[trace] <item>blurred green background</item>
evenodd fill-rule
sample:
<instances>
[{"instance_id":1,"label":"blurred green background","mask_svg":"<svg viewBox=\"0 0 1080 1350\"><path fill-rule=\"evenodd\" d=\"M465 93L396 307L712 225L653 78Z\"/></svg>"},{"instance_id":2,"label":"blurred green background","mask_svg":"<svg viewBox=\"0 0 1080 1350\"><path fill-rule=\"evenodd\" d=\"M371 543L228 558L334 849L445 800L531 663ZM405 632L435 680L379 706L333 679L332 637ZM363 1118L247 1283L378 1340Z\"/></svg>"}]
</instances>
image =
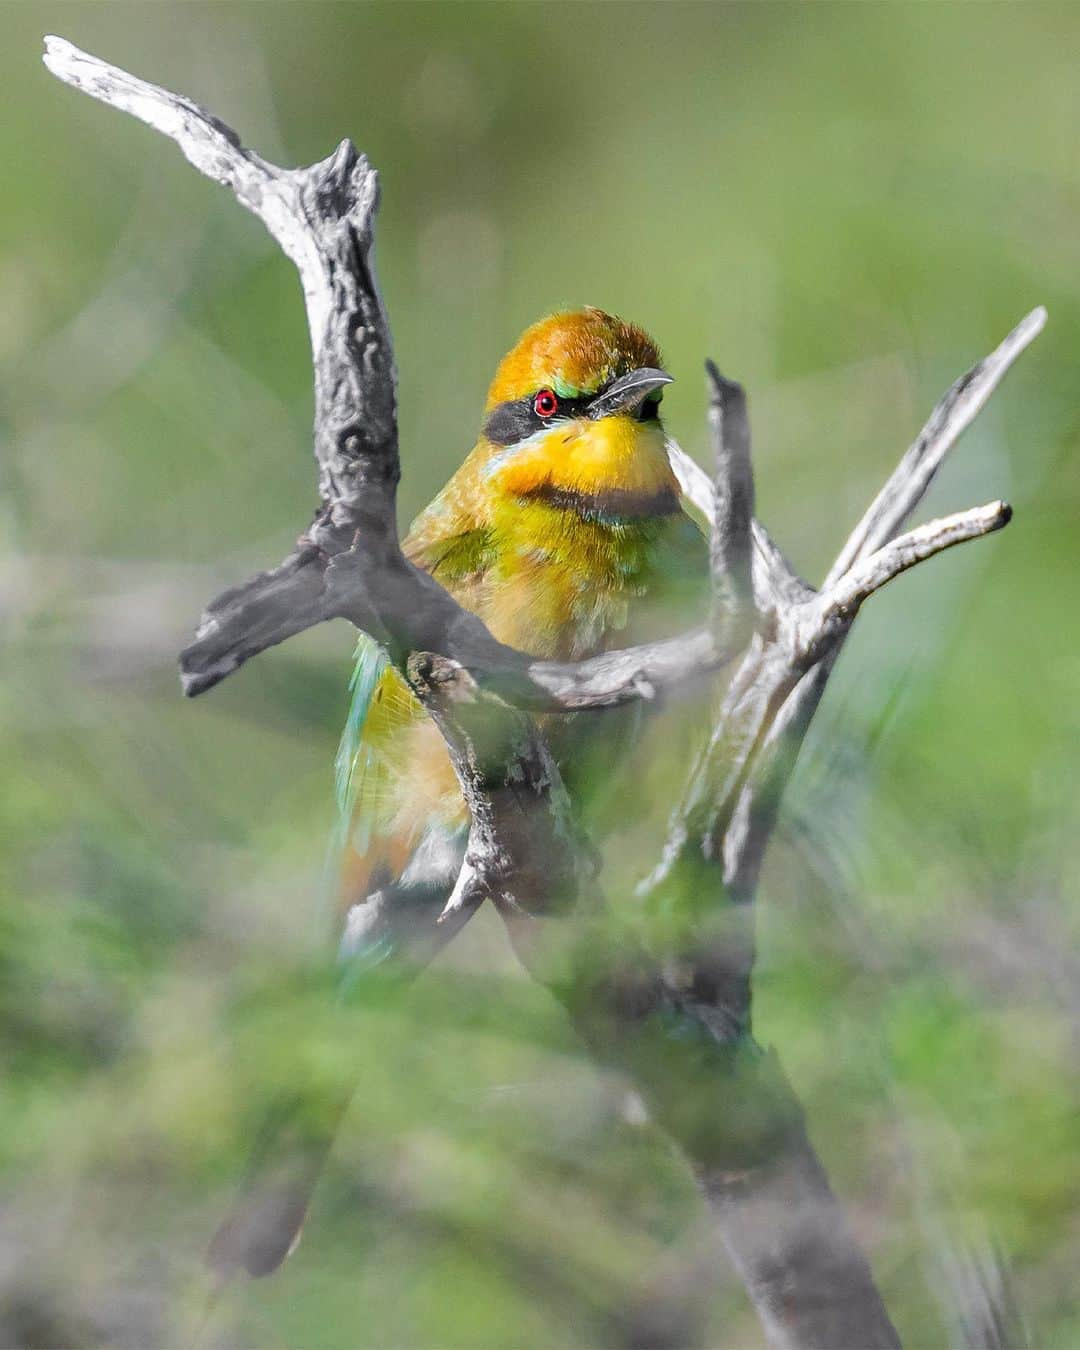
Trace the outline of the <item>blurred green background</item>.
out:
<instances>
[{"instance_id":1,"label":"blurred green background","mask_svg":"<svg viewBox=\"0 0 1080 1350\"><path fill-rule=\"evenodd\" d=\"M208 105L272 160L309 163L350 135L382 171L379 263L400 365L404 522L433 494L471 444L493 363L529 320L561 304L597 303L655 332L679 381L664 401L669 427L699 457L704 449L700 361L708 353L751 390L761 517L813 581L944 387L1038 302L1051 323L958 449L926 503L930 515L1003 496L1017 508L1009 530L936 560L878 596L855 628L793 780L762 890L756 1029L778 1049L903 1335L912 1346L956 1343L964 1253L999 1244L1034 1345L1080 1345L1075 1275L1080 1266L1080 797L1080 456L1080 7L1074 4L52 4L0 7L0 670L0 1344L186 1345L202 1318L201 1250L243 1166L255 1098L319 1051L289 1038L305 1000L288 967L306 948L331 815L332 757L344 712L352 636L342 625L304 634L194 703L180 698L175 659L212 593L283 556L313 505L308 344L296 276L257 223L150 130L56 83L38 61L47 30ZM622 1087L591 1070L555 1004L516 972L498 927L481 916L405 1005L387 1008L362 1046L363 1084L298 1253L274 1281L229 1290L203 1329L204 1345L559 1346L762 1343L755 1319L712 1238L684 1168L650 1131L627 1121ZM672 783L649 782L660 830ZM629 862L645 871L657 840L646 838Z\"/></svg>"}]
</instances>

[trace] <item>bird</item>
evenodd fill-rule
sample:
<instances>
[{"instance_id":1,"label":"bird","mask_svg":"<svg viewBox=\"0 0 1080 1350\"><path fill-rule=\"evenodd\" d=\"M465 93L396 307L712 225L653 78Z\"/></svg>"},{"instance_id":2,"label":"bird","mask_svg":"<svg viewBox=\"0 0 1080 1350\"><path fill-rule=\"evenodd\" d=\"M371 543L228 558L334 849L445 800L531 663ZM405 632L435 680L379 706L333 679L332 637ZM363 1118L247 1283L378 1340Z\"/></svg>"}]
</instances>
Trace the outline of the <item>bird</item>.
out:
<instances>
[{"instance_id":1,"label":"bird","mask_svg":"<svg viewBox=\"0 0 1080 1350\"><path fill-rule=\"evenodd\" d=\"M556 312L528 327L498 365L486 398L478 441L449 481L413 523L401 545L407 558L435 578L464 607L480 617L496 639L540 659L570 661L673 633L708 572L708 545L700 522L691 514L669 459L659 404L673 377L664 369L659 348L642 328L594 306ZM413 972L433 954L432 924L414 922L421 910L432 920L451 890L464 852L469 817L445 744L398 668L374 639L360 635L350 684L351 702L336 762L338 903L343 923L341 960L347 984ZM212 1239L207 1260L220 1277L270 1274L298 1242L312 1193L352 1091L321 1110L286 1105L269 1128L237 1202ZM588 737L567 729L568 718L551 716L546 727L564 778L587 754Z\"/></svg>"}]
</instances>

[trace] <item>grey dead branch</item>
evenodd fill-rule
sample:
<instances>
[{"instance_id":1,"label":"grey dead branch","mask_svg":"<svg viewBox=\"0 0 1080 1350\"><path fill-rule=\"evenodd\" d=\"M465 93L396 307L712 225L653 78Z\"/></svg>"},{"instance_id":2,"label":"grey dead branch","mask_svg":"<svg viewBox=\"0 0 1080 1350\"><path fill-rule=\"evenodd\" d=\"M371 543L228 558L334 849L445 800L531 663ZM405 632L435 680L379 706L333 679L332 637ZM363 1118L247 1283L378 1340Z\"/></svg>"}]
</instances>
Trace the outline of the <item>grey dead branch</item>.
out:
<instances>
[{"instance_id":1,"label":"grey dead branch","mask_svg":"<svg viewBox=\"0 0 1080 1350\"><path fill-rule=\"evenodd\" d=\"M62 80L171 136L195 168L229 188L266 226L301 274L313 350L319 509L286 560L212 599L180 664L185 693L201 694L262 651L324 620L344 617L385 645L441 728L470 811L471 825L463 866L445 905L409 915L411 944L429 956L488 898L498 907L524 965L559 997L595 1057L629 1074L652 1113L683 1148L772 1345L890 1347L900 1344L871 1273L809 1140L801 1111L773 1053L757 1047L750 1030L754 895L781 793L835 661L863 602L894 577L951 546L997 531L1011 518L1008 505L996 501L902 532L945 456L1046 321L1039 307L949 389L839 552L820 591L798 578L755 515L745 393L709 364L707 385L716 474L712 479L671 442L670 457L686 493L712 522L713 607L709 622L683 637L568 664L540 662L504 646L400 551L394 511L399 465L393 350L372 260L378 175L347 139L327 159L304 169L282 170L244 147L232 130L188 99L155 87L52 37L46 40L45 64ZM731 672L715 725L707 730L642 900L680 896L681 918L662 950L642 950L606 939L593 851L579 835L558 770L533 714L589 709L642 699L725 668ZM406 921L390 907L378 919L392 928Z\"/></svg>"}]
</instances>

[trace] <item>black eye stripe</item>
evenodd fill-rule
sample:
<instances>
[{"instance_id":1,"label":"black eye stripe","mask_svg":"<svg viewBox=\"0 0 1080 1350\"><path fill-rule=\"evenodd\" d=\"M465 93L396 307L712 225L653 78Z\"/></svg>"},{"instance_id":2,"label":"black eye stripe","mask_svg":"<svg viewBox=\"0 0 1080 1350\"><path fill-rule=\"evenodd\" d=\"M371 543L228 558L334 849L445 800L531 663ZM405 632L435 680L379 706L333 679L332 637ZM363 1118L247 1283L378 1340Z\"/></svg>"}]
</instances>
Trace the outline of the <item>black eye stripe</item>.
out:
<instances>
[{"instance_id":1,"label":"black eye stripe","mask_svg":"<svg viewBox=\"0 0 1080 1350\"><path fill-rule=\"evenodd\" d=\"M501 403L495 407L488 416L484 424L483 433L488 440L499 445L511 445L527 438L542 424L534 412L531 399Z\"/></svg>"},{"instance_id":2,"label":"black eye stripe","mask_svg":"<svg viewBox=\"0 0 1080 1350\"><path fill-rule=\"evenodd\" d=\"M596 394L575 398L557 398L557 410L552 416L544 418L536 414L534 403L539 390L522 399L505 402L496 406L486 418L483 428L483 435L494 444L509 446L524 440L557 419L573 419L584 416ZM656 419L659 415L659 399L651 397L643 401L637 413L637 419L643 421Z\"/></svg>"},{"instance_id":3,"label":"black eye stripe","mask_svg":"<svg viewBox=\"0 0 1080 1350\"><path fill-rule=\"evenodd\" d=\"M519 400L509 401L496 406L487 417L483 429L484 436L495 444L511 445L523 440L557 419L572 419L584 415L591 398L558 398L557 410L551 417L543 418L536 413L534 405L536 393Z\"/></svg>"}]
</instances>

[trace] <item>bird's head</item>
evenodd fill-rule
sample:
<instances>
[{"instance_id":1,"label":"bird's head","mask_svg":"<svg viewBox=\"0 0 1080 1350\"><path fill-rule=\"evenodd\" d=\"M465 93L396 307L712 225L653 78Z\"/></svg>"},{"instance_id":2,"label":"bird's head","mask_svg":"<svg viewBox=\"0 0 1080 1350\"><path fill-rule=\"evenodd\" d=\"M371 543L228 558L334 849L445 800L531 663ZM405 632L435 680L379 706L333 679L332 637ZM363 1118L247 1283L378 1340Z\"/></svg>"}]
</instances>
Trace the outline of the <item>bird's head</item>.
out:
<instances>
[{"instance_id":1,"label":"bird's head","mask_svg":"<svg viewBox=\"0 0 1080 1350\"><path fill-rule=\"evenodd\" d=\"M574 493L583 500L617 493L643 501L660 493L670 498L675 486L665 450L658 410L663 388L673 379L662 367L658 346L640 328L590 306L578 311L557 313L529 327L500 364L487 396L483 434L493 450L486 469L490 483L498 490L524 497Z\"/></svg>"}]
</instances>

